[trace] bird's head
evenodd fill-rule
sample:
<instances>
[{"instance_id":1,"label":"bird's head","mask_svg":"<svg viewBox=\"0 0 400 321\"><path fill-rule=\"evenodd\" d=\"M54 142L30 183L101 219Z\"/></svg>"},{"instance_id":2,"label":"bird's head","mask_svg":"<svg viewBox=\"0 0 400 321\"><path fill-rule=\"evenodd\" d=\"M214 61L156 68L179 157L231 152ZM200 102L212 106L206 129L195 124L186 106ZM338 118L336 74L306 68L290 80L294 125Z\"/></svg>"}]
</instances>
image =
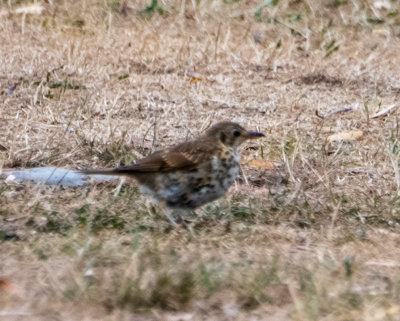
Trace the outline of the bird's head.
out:
<instances>
[{"instance_id":1,"label":"bird's head","mask_svg":"<svg viewBox=\"0 0 400 321\"><path fill-rule=\"evenodd\" d=\"M227 146L232 147L236 147L247 140L266 136L262 133L254 131L248 131L238 124L233 122L221 122L214 125L206 132L206 136L210 137L222 143Z\"/></svg>"}]
</instances>

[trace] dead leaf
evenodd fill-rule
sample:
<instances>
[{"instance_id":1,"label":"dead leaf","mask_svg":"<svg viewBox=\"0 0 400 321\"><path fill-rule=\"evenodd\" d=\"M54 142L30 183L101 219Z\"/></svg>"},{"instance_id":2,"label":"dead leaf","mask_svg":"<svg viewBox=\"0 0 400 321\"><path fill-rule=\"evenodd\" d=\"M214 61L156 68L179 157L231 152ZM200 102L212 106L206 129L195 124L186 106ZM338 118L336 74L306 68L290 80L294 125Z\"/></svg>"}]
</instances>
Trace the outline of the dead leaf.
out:
<instances>
[{"instance_id":1,"label":"dead leaf","mask_svg":"<svg viewBox=\"0 0 400 321\"><path fill-rule=\"evenodd\" d=\"M330 143L334 141L354 141L360 138L364 135L364 132L361 130L354 130L350 131L346 131L331 135L328 138L328 142Z\"/></svg>"},{"instance_id":2,"label":"dead leaf","mask_svg":"<svg viewBox=\"0 0 400 321\"><path fill-rule=\"evenodd\" d=\"M255 159L250 162L250 166L255 167L257 167L263 169L274 169L275 167L275 166L272 162L260 159Z\"/></svg>"},{"instance_id":3,"label":"dead leaf","mask_svg":"<svg viewBox=\"0 0 400 321\"><path fill-rule=\"evenodd\" d=\"M198 78L192 77L190 81L193 82L198 82L204 80L202 78Z\"/></svg>"},{"instance_id":4,"label":"dead leaf","mask_svg":"<svg viewBox=\"0 0 400 321\"><path fill-rule=\"evenodd\" d=\"M198 82L203 80L203 76L199 73L195 72L191 72L193 73L189 73L188 75L190 78L190 82Z\"/></svg>"}]
</instances>

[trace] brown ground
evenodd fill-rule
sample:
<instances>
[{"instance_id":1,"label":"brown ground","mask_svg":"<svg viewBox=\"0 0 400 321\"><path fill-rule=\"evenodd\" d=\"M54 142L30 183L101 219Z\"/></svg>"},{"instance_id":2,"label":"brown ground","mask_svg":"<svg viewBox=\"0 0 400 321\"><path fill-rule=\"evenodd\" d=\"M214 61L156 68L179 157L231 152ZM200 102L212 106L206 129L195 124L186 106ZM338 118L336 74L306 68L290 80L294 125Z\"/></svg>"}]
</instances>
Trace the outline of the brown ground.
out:
<instances>
[{"instance_id":1,"label":"brown ground","mask_svg":"<svg viewBox=\"0 0 400 321\"><path fill-rule=\"evenodd\" d=\"M219 120L231 120L266 133L266 138L243 148L243 175L225 198L192 214L193 235L183 228L173 229L158 208L154 208L131 181L124 184L119 194L111 183L79 188L64 188L0 183L0 318L11 320L399 320L400 310L400 198L398 105L400 93L400 7L396 1L266 1L263 7L256 1L173 1L151 8L145 0L120 2L89 0L44 2L42 14L19 14L16 9L27 6L31 1L4 1L0 6L0 143L0 167L56 166L69 168L108 167L129 163L153 150L197 135ZM393 105L387 116L374 118L375 114ZM352 111L328 114L351 106ZM333 142L332 134L340 134Z\"/></svg>"}]
</instances>

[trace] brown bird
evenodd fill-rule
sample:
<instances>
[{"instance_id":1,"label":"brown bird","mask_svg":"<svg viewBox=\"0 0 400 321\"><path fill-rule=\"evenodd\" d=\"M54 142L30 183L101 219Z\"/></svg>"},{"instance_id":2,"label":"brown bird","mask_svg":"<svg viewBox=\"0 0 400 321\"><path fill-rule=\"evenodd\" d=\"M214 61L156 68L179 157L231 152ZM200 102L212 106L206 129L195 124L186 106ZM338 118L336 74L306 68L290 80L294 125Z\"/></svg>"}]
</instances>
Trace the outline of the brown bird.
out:
<instances>
[{"instance_id":1,"label":"brown bird","mask_svg":"<svg viewBox=\"0 0 400 321\"><path fill-rule=\"evenodd\" d=\"M150 195L171 209L184 210L194 209L223 196L239 174L239 165L240 157L237 151L237 147L246 140L253 139L266 136L260 132L248 131L238 124L231 122L220 122L211 127L204 135L194 140L184 142L164 150L157 151L131 165L112 169L101 169L81 170L83 174L117 175L134 177L138 182L143 192ZM168 218L173 222L172 218L167 214Z\"/></svg>"}]
</instances>

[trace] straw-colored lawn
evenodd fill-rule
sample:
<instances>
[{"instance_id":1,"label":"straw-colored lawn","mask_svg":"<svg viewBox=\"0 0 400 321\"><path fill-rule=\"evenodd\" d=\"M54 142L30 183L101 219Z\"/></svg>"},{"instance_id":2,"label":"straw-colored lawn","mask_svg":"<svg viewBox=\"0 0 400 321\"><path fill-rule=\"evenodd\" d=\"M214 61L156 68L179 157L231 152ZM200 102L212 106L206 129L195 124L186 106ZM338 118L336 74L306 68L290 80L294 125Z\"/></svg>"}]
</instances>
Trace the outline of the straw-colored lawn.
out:
<instances>
[{"instance_id":1,"label":"straw-colored lawn","mask_svg":"<svg viewBox=\"0 0 400 321\"><path fill-rule=\"evenodd\" d=\"M398 110L400 91L400 4L396 1L281 0L251 1L240 0L147 1L8 1L0 3L0 168L20 168L55 166L72 169L110 167L131 163L154 150L197 136L218 120L232 120L265 133L267 137L242 147L242 175L225 197L190 214L192 232L182 227L174 228L158 208L141 195L134 181L125 181L119 191L117 184L104 183L72 188L0 182L0 320L399 320L400 311L400 195ZM390 109L385 115L378 117L386 108Z\"/></svg>"}]
</instances>

